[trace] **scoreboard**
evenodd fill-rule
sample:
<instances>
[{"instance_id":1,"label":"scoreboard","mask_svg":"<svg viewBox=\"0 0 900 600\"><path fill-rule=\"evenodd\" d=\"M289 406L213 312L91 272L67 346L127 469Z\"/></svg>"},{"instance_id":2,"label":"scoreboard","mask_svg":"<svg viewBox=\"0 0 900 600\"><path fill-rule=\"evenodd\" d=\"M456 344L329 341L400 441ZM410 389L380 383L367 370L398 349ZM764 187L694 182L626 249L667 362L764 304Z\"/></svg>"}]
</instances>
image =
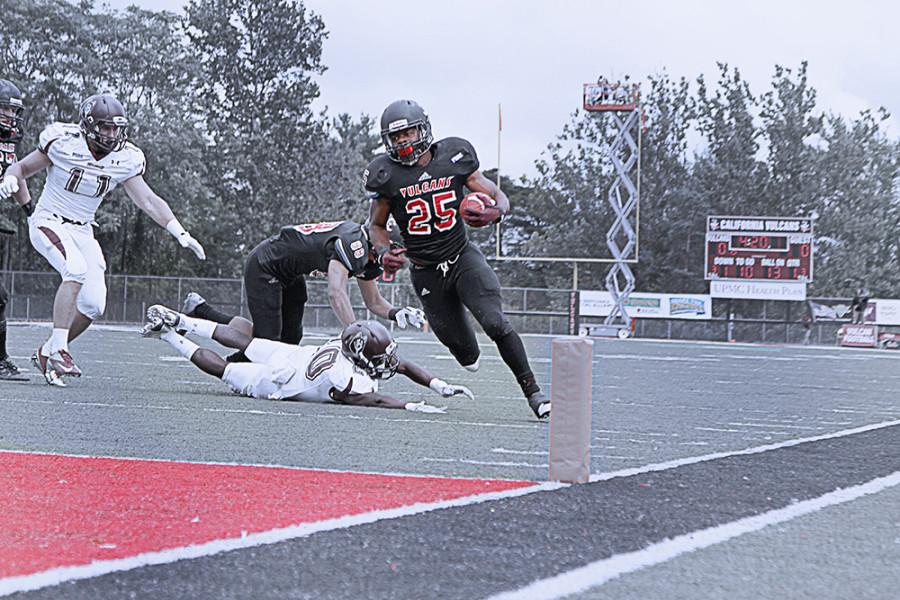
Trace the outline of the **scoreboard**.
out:
<instances>
[{"instance_id":1,"label":"scoreboard","mask_svg":"<svg viewBox=\"0 0 900 600\"><path fill-rule=\"evenodd\" d=\"M756 281L813 282L813 221L807 217L752 217L708 216L705 242L705 280L751 280Z\"/></svg>"}]
</instances>

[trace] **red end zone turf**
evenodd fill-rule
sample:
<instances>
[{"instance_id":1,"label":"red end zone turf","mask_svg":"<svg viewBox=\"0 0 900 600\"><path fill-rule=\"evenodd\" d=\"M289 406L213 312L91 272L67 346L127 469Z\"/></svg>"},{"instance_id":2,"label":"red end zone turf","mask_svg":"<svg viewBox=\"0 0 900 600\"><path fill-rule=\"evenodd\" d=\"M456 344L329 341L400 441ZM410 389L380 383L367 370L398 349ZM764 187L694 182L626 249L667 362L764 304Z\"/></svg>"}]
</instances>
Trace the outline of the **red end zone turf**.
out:
<instances>
[{"instance_id":1,"label":"red end zone turf","mask_svg":"<svg viewBox=\"0 0 900 600\"><path fill-rule=\"evenodd\" d=\"M529 486L532 482L458 479L346 473L277 467L240 466L107 458L94 458L0 452L0 578L35 573L57 567L73 566L217 540L284 527L410 505L438 501Z\"/></svg>"}]
</instances>

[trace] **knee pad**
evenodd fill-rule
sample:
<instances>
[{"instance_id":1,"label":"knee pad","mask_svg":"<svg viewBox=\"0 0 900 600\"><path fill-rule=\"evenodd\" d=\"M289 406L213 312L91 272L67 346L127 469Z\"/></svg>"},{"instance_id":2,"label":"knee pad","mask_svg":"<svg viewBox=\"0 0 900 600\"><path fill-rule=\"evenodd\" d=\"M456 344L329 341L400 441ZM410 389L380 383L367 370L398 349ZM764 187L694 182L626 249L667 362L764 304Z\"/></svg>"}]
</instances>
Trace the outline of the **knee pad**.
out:
<instances>
[{"instance_id":1,"label":"knee pad","mask_svg":"<svg viewBox=\"0 0 900 600\"><path fill-rule=\"evenodd\" d=\"M87 284L82 286L81 290L78 295L76 304L78 311L90 319L95 321L101 317L105 311L106 303L106 286L94 286Z\"/></svg>"}]
</instances>

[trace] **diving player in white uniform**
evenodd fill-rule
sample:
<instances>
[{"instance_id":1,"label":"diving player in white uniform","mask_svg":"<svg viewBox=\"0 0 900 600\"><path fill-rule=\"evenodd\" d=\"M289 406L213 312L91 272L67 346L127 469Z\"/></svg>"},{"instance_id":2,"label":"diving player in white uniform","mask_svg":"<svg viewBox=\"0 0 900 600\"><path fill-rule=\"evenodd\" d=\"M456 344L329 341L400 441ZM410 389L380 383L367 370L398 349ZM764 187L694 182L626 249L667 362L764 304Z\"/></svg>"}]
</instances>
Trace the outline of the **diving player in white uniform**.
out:
<instances>
[{"instance_id":1,"label":"diving player in white uniform","mask_svg":"<svg viewBox=\"0 0 900 600\"><path fill-rule=\"evenodd\" d=\"M45 186L29 220L29 232L32 245L60 273L62 280L55 297L53 311L53 330L50 338L34 353L33 360L49 384L64 387L61 376L80 376L81 372L69 352L68 344L86 330L92 322L103 314L106 302L105 270L106 264L102 250L94 237L92 227L96 211L107 194L120 184L134 204L174 236L182 247L189 248L201 260L205 259L204 249L181 225L166 202L154 193L143 178L145 159L141 150L126 140L128 121L124 107L111 95L99 94L90 97L81 104L79 124L53 123L40 133L38 149L9 167L0 184L0 197L22 190L15 198L27 210L31 203L24 180L44 169L48 171Z\"/></svg>"},{"instance_id":2,"label":"diving player in white uniform","mask_svg":"<svg viewBox=\"0 0 900 600\"><path fill-rule=\"evenodd\" d=\"M146 337L160 337L203 371L221 379L233 390L243 395L261 399L330 402L434 413L446 410L420 402L406 402L378 393L378 381L399 373L445 397L462 395L474 400L472 392L464 386L452 385L434 377L422 368L397 356L397 344L383 325L374 321L356 321L344 328L340 339L332 340L320 346L301 346L249 336L252 326L247 320L232 326L187 316L160 305L154 305L147 310L147 321L141 333ZM214 351L199 347L184 336L193 334L241 351L252 363L230 363Z\"/></svg>"}]
</instances>

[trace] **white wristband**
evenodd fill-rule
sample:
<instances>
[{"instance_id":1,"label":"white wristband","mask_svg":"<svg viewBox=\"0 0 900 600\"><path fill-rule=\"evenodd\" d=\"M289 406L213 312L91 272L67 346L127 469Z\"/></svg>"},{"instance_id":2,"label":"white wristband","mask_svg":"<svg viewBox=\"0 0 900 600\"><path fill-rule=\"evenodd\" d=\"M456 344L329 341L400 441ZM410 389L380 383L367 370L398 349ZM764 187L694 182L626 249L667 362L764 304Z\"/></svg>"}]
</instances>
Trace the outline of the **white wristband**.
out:
<instances>
[{"instance_id":1,"label":"white wristband","mask_svg":"<svg viewBox=\"0 0 900 600\"><path fill-rule=\"evenodd\" d=\"M429 384L429 388L439 394L442 394L443 389L448 386L447 382L443 381L438 378L433 378Z\"/></svg>"},{"instance_id":2,"label":"white wristband","mask_svg":"<svg viewBox=\"0 0 900 600\"><path fill-rule=\"evenodd\" d=\"M177 219L178 218L174 218L168 222L165 227L167 231L177 239L179 239L183 235L187 233L186 231Z\"/></svg>"}]
</instances>

